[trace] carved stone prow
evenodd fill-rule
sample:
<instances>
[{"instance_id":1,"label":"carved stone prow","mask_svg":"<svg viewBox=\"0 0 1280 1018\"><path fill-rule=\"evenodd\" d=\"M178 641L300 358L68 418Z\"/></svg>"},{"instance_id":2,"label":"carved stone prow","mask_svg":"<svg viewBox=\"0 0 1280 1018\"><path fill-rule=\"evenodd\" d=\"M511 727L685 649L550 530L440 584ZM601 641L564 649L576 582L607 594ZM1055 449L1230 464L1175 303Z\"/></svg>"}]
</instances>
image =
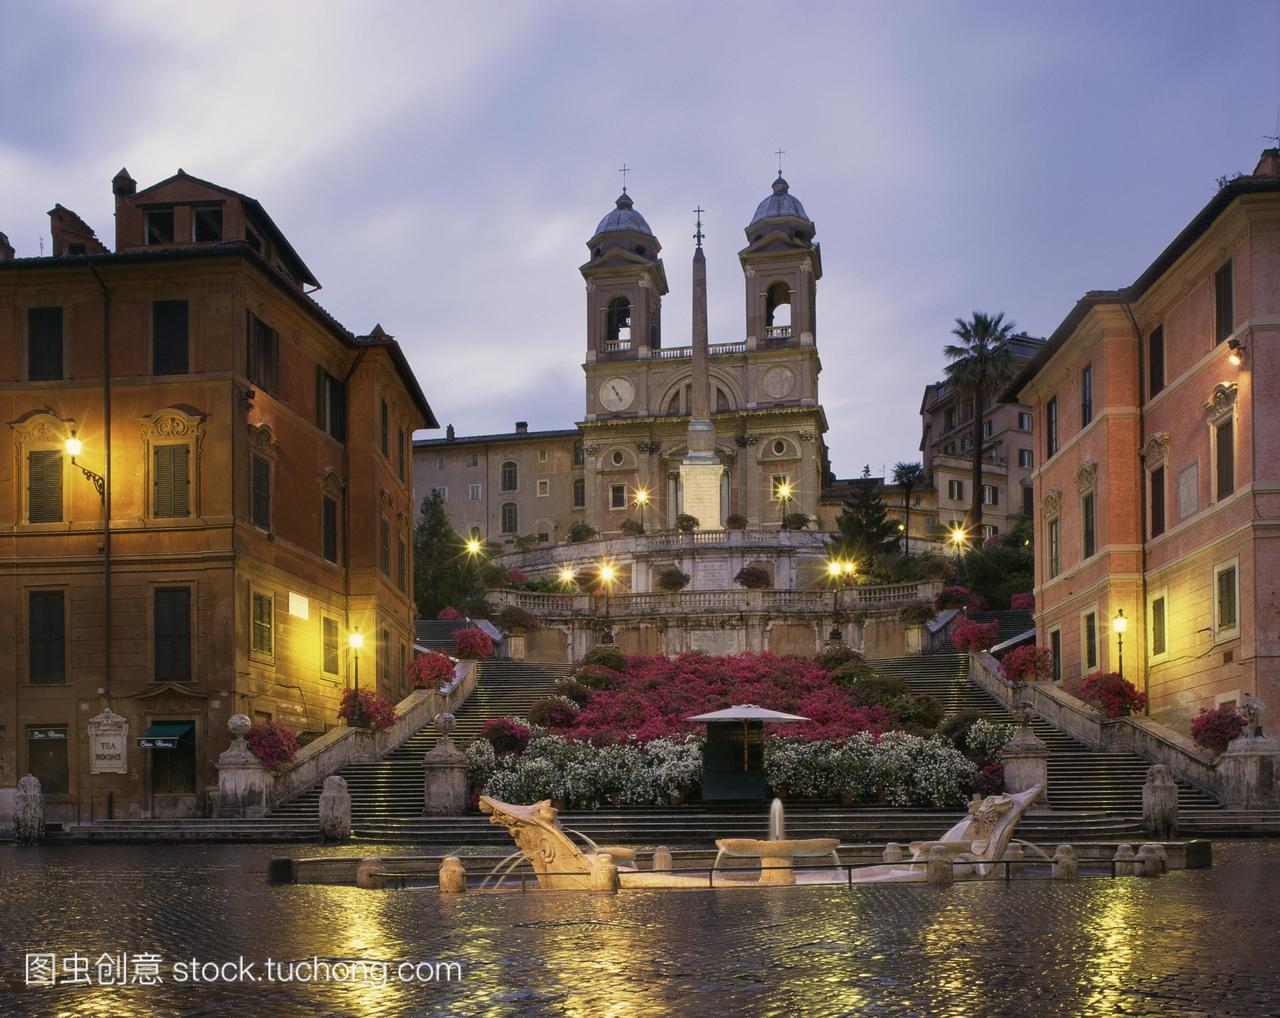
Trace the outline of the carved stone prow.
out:
<instances>
[{"instance_id":1,"label":"carved stone prow","mask_svg":"<svg viewBox=\"0 0 1280 1018\"><path fill-rule=\"evenodd\" d=\"M490 815L491 822L505 827L534 870L542 889L589 889L592 863L573 843L557 823L557 810L546 800L530 805L510 804L482 795L479 801L481 811Z\"/></svg>"}]
</instances>

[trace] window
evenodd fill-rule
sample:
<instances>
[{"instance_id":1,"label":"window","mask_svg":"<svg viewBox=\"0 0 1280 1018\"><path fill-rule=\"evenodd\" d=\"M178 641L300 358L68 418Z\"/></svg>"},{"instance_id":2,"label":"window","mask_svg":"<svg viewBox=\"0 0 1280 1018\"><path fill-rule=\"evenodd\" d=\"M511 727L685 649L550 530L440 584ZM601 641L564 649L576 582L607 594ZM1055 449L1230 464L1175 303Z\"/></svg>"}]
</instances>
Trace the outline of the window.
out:
<instances>
[{"instance_id":1,"label":"window","mask_svg":"<svg viewBox=\"0 0 1280 1018\"><path fill-rule=\"evenodd\" d=\"M518 470L516 462L508 460L502 463L500 469L500 490L504 492L516 491L518 487Z\"/></svg>"},{"instance_id":2,"label":"window","mask_svg":"<svg viewBox=\"0 0 1280 1018\"><path fill-rule=\"evenodd\" d=\"M389 651L389 632L384 628L379 631L377 643L377 660L376 664L378 672L384 685L390 685L391 673L391 665Z\"/></svg>"},{"instance_id":3,"label":"window","mask_svg":"<svg viewBox=\"0 0 1280 1018\"><path fill-rule=\"evenodd\" d=\"M317 426L339 442L345 442L345 386L342 381L331 375L323 367L316 366L316 420Z\"/></svg>"},{"instance_id":4,"label":"window","mask_svg":"<svg viewBox=\"0 0 1280 1018\"><path fill-rule=\"evenodd\" d=\"M538 532L538 539L539 543L550 543L550 532L544 527L540 528Z\"/></svg>"},{"instance_id":5,"label":"window","mask_svg":"<svg viewBox=\"0 0 1280 1018\"><path fill-rule=\"evenodd\" d=\"M156 681L184 681L191 678L191 590L186 587L158 588L154 591L154 677Z\"/></svg>"},{"instance_id":6,"label":"window","mask_svg":"<svg viewBox=\"0 0 1280 1018\"><path fill-rule=\"evenodd\" d=\"M1214 571L1214 626L1217 637L1221 638L1228 634L1235 635L1238 629L1237 605L1238 599L1238 571L1234 561L1228 564L1217 566Z\"/></svg>"},{"instance_id":7,"label":"window","mask_svg":"<svg viewBox=\"0 0 1280 1018\"><path fill-rule=\"evenodd\" d=\"M246 226L245 233L245 239L247 244L256 252L261 254L263 250L263 244L261 238L255 230L250 227Z\"/></svg>"},{"instance_id":8,"label":"window","mask_svg":"<svg viewBox=\"0 0 1280 1018\"><path fill-rule=\"evenodd\" d=\"M1091 558L1096 552L1096 495L1092 491L1081 498L1083 559Z\"/></svg>"},{"instance_id":9,"label":"window","mask_svg":"<svg viewBox=\"0 0 1280 1018\"><path fill-rule=\"evenodd\" d=\"M629 341L631 337L631 310L629 300L624 296L619 296L610 300L607 306L606 333L606 340L611 342L624 341Z\"/></svg>"},{"instance_id":10,"label":"window","mask_svg":"<svg viewBox=\"0 0 1280 1018\"><path fill-rule=\"evenodd\" d=\"M326 496L322 496L322 553L325 559L334 563L338 563L338 504L336 500Z\"/></svg>"},{"instance_id":11,"label":"window","mask_svg":"<svg viewBox=\"0 0 1280 1018\"><path fill-rule=\"evenodd\" d=\"M585 461L584 447L582 442L575 442L573 446L573 466L583 466Z\"/></svg>"},{"instance_id":12,"label":"window","mask_svg":"<svg viewBox=\"0 0 1280 1018\"><path fill-rule=\"evenodd\" d=\"M1049 578L1055 578L1060 573L1060 521L1056 518L1047 522L1047 569Z\"/></svg>"},{"instance_id":13,"label":"window","mask_svg":"<svg viewBox=\"0 0 1280 1018\"><path fill-rule=\"evenodd\" d=\"M27 731L27 771L39 779L42 790L46 795L66 794L69 790L68 742L66 725L49 726L28 726Z\"/></svg>"},{"instance_id":14,"label":"window","mask_svg":"<svg viewBox=\"0 0 1280 1018\"><path fill-rule=\"evenodd\" d=\"M1019 430L1030 432L1032 429L1032 413L1024 411L1018 411L1018 426Z\"/></svg>"},{"instance_id":15,"label":"window","mask_svg":"<svg viewBox=\"0 0 1280 1018\"><path fill-rule=\"evenodd\" d=\"M380 449L384 458L389 458L389 433L390 429L389 418L389 408L386 400L380 400Z\"/></svg>"},{"instance_id":16,"label":"window","mask_svg":"<svg viewBox=\"0 0 1280 1018\"><path fill-rule=\"evenodd\" d=\"M1097 614L1093 610L1082 615L1082 668L1088 672L1096 671L1098 667L1098 643Z\"/></svg>"},{"instance_id":17,"label":"window","mask_svg":"<svg viewBox=\"0 0 1280 1018\"><path fill-rule=\"evenodd\" d=\"M383 574L390 577L391 566L390 561L390 526L388 521L384 516L380 521L380 531L379 556L380 568Z\"/></svg>"},{"instance_id":18,"label":"window","mask_svg":"<svg viewBox=\"0 0 1280 1018\"><path fill-rule=\"evenodd\" d=\"M1215 294L1215 345L1223 342L1232 334L1234 322L1232 261L1228 261L1215 272L1214 290Z\"/></svg>"},{"instance_id":19,"label":"window","mask_svg":"<svg viewBox=\"0 0 1280 1018\"><path fill-rule=\"evenodd\" d=\"M188 357L189 306L186 300L167 300L152 302L152 371L153 375L184 374L189 370Z\"/></svg>"},{"instance_id":20,"label":"window","mask_svg":"<svg viewBox=\"0 0 1280 1018\"><path fill-rule=\"evenodd\" d=\"M585 478L575 478L573 484L573 508L585 508Z\"/></svg>"},{"instance_id":21,"label":"window","mask_svg":"<svg viewBox=\"0 0 1280 1018\"><path fill-rule=\"evenodd\" d=\"M479 458L477 453L470 453L467 459L467 466L473 468L479 466Z\"/></svg>"},{"instance_id":22,"label":"window","mask_svg":"<svg viewBox=\"0 0 1280 1018\"><path fill-rule=\"evenodd\" d=\"M28 523L62 522L63 457L61 453L55 450L33 450L28 453Z\"/></svg>"},{"instance_id":23,"label":"window","mask_svg":"<svg viewBox=\"0 0 1280 1018\"><path fill-rule=\"evenodd\" d=\"M63 378L63 313L61 307L41 307L28 309L28 380L54 380Z\"/></svg>"},{"instance_id":24,"label":"window","mask_svg":"<svg viewBox=\"0 0 1280 1018\"><path fill-rule=\"evenodd\" d=\"M615 450L612 454L610 458L611 461L614 466L621 466L623 463L625 458L623 453L619 450Z\"/></svg>"},{"instance_id":25,"label":"window","mask_svg":"<svg viewBox=\"0 0 1280 1018\"><path fill-rule=\"evenodd\" d=\"M547 462L548 454L546 449L540 449L538 455L538 460L543 463Z\"/></svg>"},{"instance_id":26,"label":"window","mask_svg":"<svg viewBox=\"0 0 1280 1018\"><path fill-rule=\"evenodd\" d=\"M1149 474L1149 501L1150 537L1154 538L1164 533L1165 527L1165 469L1163 465L1152 469Z\"/></svg>"},{"instance_id":27,"label":"window","mask_svg":"<svg viewBox=\"0 0 1280 1018\"><path fill-rule=\"evenodd\" d=\"M1029 468L1033 467L1033 449L1018 449L1018 461L1019 467L1025 468Z\"/></svg>"},{"instance_id":28,"label":"window","mask_svg":"<svg viewBox=\"0 0 1280 1018\"><path fill-rule=\"evenodd\" d=\"M982 489L982 502L984 505L995 506L999 504L999 491L996 485L983 484Z\"/></svg>"},{"instance_id":29,"label":"window","mask_svg":"<svg viewBox=\"0 0 1280 1018\"><path fill-rule=\"evenodd\" d=\"M500 512L501 517L500 524L501 533L506 534L515 534L518 530L518 508L516 504L512 502L506 502L502 504Z\"/></svg>"},{"instance_id":30,"label":"window","mask_svg":"<svg viewBox=\"0 0 1280 1018\"><path fill-rule=\"evenodd\" d=\"M1180 471L1178 479L1179 519L1185 519L1198 511L1199 490L1198 461L1189 464Z\"/></svg>"},{"instance_id":31,"label":"window","mask_svg":"<svg viewBox=\"0 0 1280 1018\"><path fill-rule=\"evenodd\" d=\"M250 312L248 316L247 359L247 376L250 381L268 393L273 394L277 392L279 379L278 334Z\"/></svg>"},{"instance_id":32,"label":"window","mask_svg":"<svg viewBox=\"0 0 1280 1018\"><path fill-rule=\"evenodd\" d=\"M964 481L956 479L950 479L948 482L948 498L955 500L963 500L964 496Z\"/></svg>"},{"instance_id":33,"label":"window","mask_svg":"<svg viewBox=\"0 0 1280 1018\"><path fill-rule=\"evenodd\" d=\"M1092 365L1088 364L1081 371L1081 402L1080 406L1081 422L1081 428L1086 426L1093 420L1093 402Z\"/></svg>"},{"instance_id":34,"label":"window","mask_svg":"<svg viewBox=\"0 0 1280 1018\"><path fill-rule=\"evenodd\" d=\"M1220 501L1234 493L1234 441L1233 420L1229 417L1214 427L1216 467L1215 473L1216 489L1215 500Z\"/></svg>"},{"instance_id":35,"label":"window","mask_svg":"<svg viewBox=\"0 0 1280 1018\"><path fill-rule=\"evenodd\" d=\"M956 426L956 412L954 408L950 408L946 410L944 417L944 431L948 431L953 430Z\"/></svg>"},{"instance_id":36,"label":"window","mask_svg":"<svg viewBox=\"0 0 1280 1018\"><path fill-rule=\"evenodd\" d=\"M192 209L193 232L193 241L198 242L214 242L222 240L222 209L217 207L196 207Z\"/></svg>"},{"instance_id":37,"label":"window","mask_svg":"<svg viewBox=\"0 0 1280 1018\"><path fill-rule=\"evenodd\" d=\"M254 454L251 458L251 517L254 524L264 529L270 529L271 522L270 501L270 462L263 457Z\"/></svg>"},{"instance_id":38,"label":"window","mask_svg":"<svg viewBox=\"0 0 1280 1018\"><path fill-rule=\"evenodd\" d=\"M274 595L253 590L251 597L251 653L268 657L273 656L274 638Z\"/></svg>"},{"instance_id":39,"label":"window","mask_svg":"<svg viewBox=\"0 0 1280 1018\"><path fill-rule=\"evenodd\" d=\"M28 623L29 681L33 683L57 683L65 681L65 610L64 591L30 591L28 602Z\"/></svg>"},{"instance_id":40,"label":"window","mask_svg":"<svg viewBox=\"0 0 1280 1018\"><path fill-rule=\"evenodd\" d=\"M1148 338L1147 360L1149 397L1153 397L1163 390L1165 383L1165 359L1163 326L1155 328Z\"/></svg>"},{"instance_id":41,"label":"window","mask_svg":"<svg viewBox=\"0 0 1280 1018\"><path fill-rule=\"evenodd\" d=\"M405 433L403 428L397 429L397 442L398 456L397 469L398 479L403 483L406 478L406 450Z\"/></svg>"},{"instance_id":42,"label":"window","mask_svg":"<svg viewBox=\"0 0 1280 1018\"><path fill-rule=\"evenodd\" d=\"M550 483L548 479L541 479L537 480L536 493L538 497L547 497L550 493L549 487Z\"/></svg>"},{"instance_id":43,"label":"window","mask_svg":"<svg viewBox=\"0 0 1280 1018\"><path fill-rule=\"evenodd\" d=\"M1053 682L1061 682L1062 674L1062 654L1061 631L1056 629L1049 632L1050 647L1052 659L1052 671L1051 676Z\"/></svg>"},{"instance_id":44,"label":"window","mask_svg":"<svg viewBox=\"0 0 1280 1018\"><path fill-rule=\"evenodd\" d=\"M340 663L339 646L339 627L336 620L327 616L322 618L322 668L325 673L335 675L339 674Z\"/></svg>"},{"instance_id":45,"label":"window","mask_svg":"<svg viewBox=\"0 0 1280 1018\"><path fill-rule=\"evenodd\" d=\"M149 210L144 213L145 221L145 237L147 245L158 244L170 244L174 242L174 212L171 208Z\"/></svg>"},{"instance_id":46,"label":"window","mask_svg":"<svg viewBox=\"0 0 1280 1018\"><path fill-rule=\"evenodd\" d=\"M953 441L949 441L943 445L943 454L954 455L956 451L956 443Z\"/></svg>"},{"instance_id":47,"label":"window","mask_svg":"<svg viewBox=\"0 0 1280 1018\"><path fill-rule=\"evenodd\" d=\"M160 518L180 518L189 516L189 491L190 487L189 468L190 447L184 444L154 446L152 450L153 463L152 492L152 516Z\"/></svg>"},{"instance_id":48,"label":"window","mask_svg":"<svg viewBox=\"0 0 1280 1018\"><path fill-rule=\"evenodd\" d=\"M626 495L626 488L625 484L610 484L610 509L625 509L627 504Z\"/></svg>"},{"instance_id":49,"label":"window","mask_svg":"<svg viewBox=\"0 0 1280 1018\"><path fill-rule=\"evenodd\" d=\"M397 559L397 586L402 591L407 591L407 575L408 559L407 544L405 539L402 535L398 540Z\"/></svg>"},{"instance_id":50,"label":"window","mask_svg":"<svg viewBox=\"0 0 1280 1018\"><path fill-rule=\"evenodd\" d=\"M482 485L478 483L472 483L468 485L468 500L474 502L480 501L482 497Z\"/></svg>"},{"instance_id":51,"label":"window","mask_svg":"<svg viewBox=\"0 0 1280 1018\"><path fill-rule=\"evenodd\" d=\"M1167 631L1167 595L1163 591L1159 594L1151 596L1149 608L1150 632L1149 637L1151 658L1158 658L1167 655L1168 650Z\"/></svg>"},{"instance_id":52,"label":"window","mask_svg":"<svg viewBox=\"0 0 1280 1018\"><path fill-rule=\"evenodd\" d=\"M438 454L436 461L436 469L442 472L445 468L446 460L444 454Z\"/></svg>"},{"instance_id":53,"label":"window","mask_svg":"<svg viewBox=\"0 0 1280 1018\"><path fill-rule=\"evenodd\" d=\"M1052 457L1058 449L1058 417L1056 396L1048 400L1045 407L1046 429L1046 459Z\"/></svg>"},{"instance_id":54,"label":"window","mask_svg":"<svg viewBox=\"0 0 1280 1018\"><path fill-rule=\"evenodd\" d=\"M999 527L991 524L983 524L982 529L983 537L988 538L999 535Z\"/></svg>"},{"instance_id":55,"label":"window","mask_svg":"<svg viewBox=\"0 0 1280 1018\"><path fill-rule=\"evenodd\" d=\"M1034 490L1032 486L1028 485L1022 485L1022 515L1029 519L1034 515Z\"/></svg>"},{"instance_id":56,"label":"window","mask_svg":"<svg viewBox=\"0 0 1280 1018\"><path fill-rule=\"evenodd\" d=\"M994 422L990 418L983 420L983 439L992 437L993 433L993 426Z\"/></svg>"}]
</instances>

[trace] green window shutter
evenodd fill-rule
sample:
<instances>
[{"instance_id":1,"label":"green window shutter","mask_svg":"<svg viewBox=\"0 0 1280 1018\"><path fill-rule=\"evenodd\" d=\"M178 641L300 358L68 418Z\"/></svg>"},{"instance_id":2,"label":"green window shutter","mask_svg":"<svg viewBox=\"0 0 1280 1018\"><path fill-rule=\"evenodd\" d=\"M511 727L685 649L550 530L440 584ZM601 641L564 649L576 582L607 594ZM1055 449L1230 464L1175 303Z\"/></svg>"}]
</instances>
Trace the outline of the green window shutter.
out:
<instances>
[{"instance_id":1,"label":"green window shutter","mask_svg":"<svg viewBox=\"0 0 1280 1018\"><path fill-rule=\"evenodd\" d=\"M270 463L260 456L252 456L251 494L251 518L254 524L264 529L270 529Z\"/></svg>"},{"instance_id":2,"label":"green window shutter","mask_svg":"<svg viewBox=\"0 0 1280 1018\"><path fill-rule=\"evenodd\" d=\"M29 677L31 682L65 682L65 626L64 595L63 591L32 591L29 598Z\"/></svg>"},{"instance_id":3,"label":"green window shutter","mask_svg":"<svg viewBox=\"0 0 1280 1018\"><path fill-rule=\"evenodd\" d=\"M338 625L335 619L324 617L323 622L322 666L325 673L332 674L339 674L339 646Z\"/></svg>"},{"instance_id":4,"label":"green window shutter","mask_svg":"<svg viewBox=\"0 0 1280 1018\"><path fill-rule=\"evenodd\" d=\"M1167 649L1166 601L1164 597L1153 599L1151 608L1152 626L1152 653L1154 657L1164 654Z\"/></svg>"},{"instance_id":5,"label":"green window shutter","mask_svg":"<svg viewBox=\"0 0 1280 1018\"><path fill-rule=\"evenodd\" d=\"M48 450L28 452L28 523L62 522L62 456L60 452Z\"/></svg>"},{"instance_id":6,"label":"green window shutter","mask_svg":"<svg viewBox=\"0 0 1280 1018\"><path fill-rule=\"evenodd\" d=\"M252 648L254 652L270 655L273 651L273 612L274 606L272 596L255 592L252 596Z\"/></svg>"},{"instance_id":7,"label":"green window shutter","mask_svg":"<svg viewBox=\"0 0 1280 1018\"><path fill-rule=\"evenodd\" d=\"M1218 611L1217 625L1218 631L1228 631L1237 628L1236 581L1236 570L1233 566L1218 573L1217 578Z\"/></svg>"},{"instance_id":8,"label":"green window shutter","mask_svg":"<svg viewBox=\"0 0 1280 1018\"><path fill-rule=\"evenodd\" d=\"M189 448L185 445L154 446L153 455L153 516L161 518L185 517L189 515Z\"/></svg>"}]
</instances>

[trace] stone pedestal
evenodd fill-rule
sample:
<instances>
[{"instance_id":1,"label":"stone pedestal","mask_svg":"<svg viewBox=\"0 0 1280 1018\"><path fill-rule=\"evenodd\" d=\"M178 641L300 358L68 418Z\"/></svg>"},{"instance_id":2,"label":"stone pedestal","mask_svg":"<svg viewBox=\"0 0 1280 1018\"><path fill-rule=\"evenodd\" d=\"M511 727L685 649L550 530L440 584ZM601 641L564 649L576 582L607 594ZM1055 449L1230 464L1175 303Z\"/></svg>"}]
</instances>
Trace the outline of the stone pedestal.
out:
<instances>
[{"instance_id":1,"label":"stone pedestal","mask_svg":"<svg viewBox=\"0 0 1280 1018\"><path fill-rule=\"evenodd\" d=\"M789 886L795 884L795 880L792 857L788 856L771 857L765 856L760 859L761 872L758 884L768 886Z\"/></svg>"},{"instance_id":2,"label":"stone pedestal","mask_svg":"<svg viewBox=\"0 0 1280 1018\"><path fill-rule=\"evenodd\" d=\"M1117 847L1114 857L1114 872L1117 877L1134 875L1135 869L1135 856L1131 846L1123 844Z\"/></svg>"},{"instance_id":3,"label":"stone pedestal","mask_svg":"<svg viewBox=\"0 0 1280 1018\"><path fill-rule=\"evenodd\" d=\"M1022 843L1010 842L1005 849L1003 858L1009 861L1005 868L1009 877L1017 877L1025 868L1022 862L1025 858L1025 851ZM997 876L1004 876L1004 873L998 873Z\"/></svg>"},{"instance_id":4,"label":"stone pedestal","mask_svg":"<svg viewBox=\"0 0 1280 1018\"><path fill-rule=\"evenodd\" d=\"M381 865L380 860L376 857L365 857L360 860L356 872L356 887L364 889L384 889L384 878L380 875Z\"/></svg>"},{"instance_id":5,"label":"stone pedestal","mask_svg":"<svg viewBox=\"0 0 1280 1018\"><path fill-rule=\"evenodd\" d=\"M322 840L327 842L349 840L351 832L351 800L346 780L337 775L332 775L325 779L319 802L319 824Z\"/></svg>"},{"instance_id":6,"label":"stone pedestal","mask_svg":"<svg viewBox=\"0 0 1280 1018\"><path fill-rule=\"evenodd\" d=\"M652 864L652 869L659 872L666 871L671 871L673 868L673 859L672 854L669 848L665 846L659 846L654 849Z\"/></svg>"},{"instance_id":7,"label":"stone pedestal","mask_svg":"<svg viewBox=\"0 0 1280 1018\"><path fill-rule=\"evenodd\" d=\"M896 842L888 842L883 850L882 859L884 863L898 863L902 861L904 857L902 846Z\"/></svg>"},{"instance_id":8,"label":"stone pedestal","mask_svg":"<svg viewBox=\"0 0 1280 1018\"><path fill-rule=\"evenodd\" d=\"M259 760L248 748L245 737L251 726L250 718L242 714L235 714L228 720L228 728L233 737L232 745L219 756L216 765L218 772L218 817L227 818L261 817L266 815L270 776Z\"/></svg>"},{"instance_id":9,"label":"stone pedestal","mask_svg":"<svg viewBox=\"0 0 1280 1018\"><path fill-rule=\"evenodd\" d=\"M525 659L526 653L526 635L522 632L516 633L507 633L505 640L507 654L507 658L514 661L520 661Z\"/></svg>"},{"instance_id":10,"label":"stone pedestal","mask_svg":"<svg viewBox=\"0 0 1280 1018\"><path fill-rule=\"evenodd\" d=\"M595 858L590 877L590 889L597 892L616 893L620 887L620 880L616 864L608 853L600 852Z\"/></svg>"},{"instance_id":11,"label":"stone pedestal","mask_svg":"<svg viewBox=\"0 0 1280 1018\"><path fill-rule=\"evenodd\" d=\"M39 779L28 773L19 780L13 816L15 839L19 845L37 845L42 841L45 828L45 805L44 796Z\"/></svg>"},{"instance_id":12,"label":"stone pedestal","mask_svg":"<svg viewBox=\"0 0 1280 1018\"><path fill-rule=\"evenodd\" d=\"M1077 857L1073 846L1066 844L1058 846L1052 860L1052 879L1073 880L1077 878L1079 874Z\"/></svg>"},{"instance_id":13,"label":"stone pedestal","mask_svg":"<svg viewBox=\"0 0 1280 1018\"><path fill-rule=\"evenodd\" d=\"M929 846L926 867L926 881L931 884L949 884L953 881L954 875L951 857L946 847L936 843Z\"/></svg>"},{"instance_id":14,"label":"stone pedestal","mask_svg":"<svg viewBox=\"0 0 1280 1018\"><path fill-rule=\"evenodd\" d=\"M1149 769L1143 790L1143 830L1149 836L1162 839L1176 838L1178 814L1178 788L1167 765L1156 764Z\"/></svg>"},{"instance_id":15,"label":"stone pedestal","mask_svg":"<svg viewBox=\"0 0 1280 1018\"><path fill-rule=\"evenodd\" d=\"M1163 847L1152 844L1145 844L1139 847L1136 858L1135 868L1137 875L1145 877L1158 877L1163 872L1161 858Z\"/></svg>"},{"instance_id":16,"label":"stone pedestal","mask_svg":"<svg viewBox=\"0 0 1280 1018\"><path fill-rule=\"evenodd\" d=\"M446 856L441 863L438 876L438 887L441 894L465 893L466 889L466 872L458 856Z\"/></svg>"},{"instance_id":17,"label":"stone pedestal","mask_svg":"<svg viewBox=\"0 0 1280 1018\"><path fill-rule=\"evenodd\" d=\"M720 526L721 514L721 478L725 468L712 455L708 458L691 453L679 466L682 491L682 512L697 518L701 529L714 530Z\"/></svg>"},{"instance_id":18,"label":"stone pedestal","mask_svg":"<svg viewBox=\"0 0 1280 1018\"><path fill-rule=\"evenodd\" d=\"M465 756L452 741L450 735L456 724L454 716L446 712L439 715L435 722L440 738L438 744L424 756L424 813L439 815L460 815L466 810L468 797Z\"/></svg>"},{"instance_id":19,"label":"stone pedestal","mask_svg":"<svg viewBox=\"0 0 1280 1018\"><path fill-rule=\"evenodd\" d=\"M1001 754L1001 759L1004 766L1004 786L1007 793L1022 792L1038 785L1042 788L1041 795L1033 809L1039 811L1048 810L1048 768L1049 748L1030 728L1031 713L1029 709L1023 708L1015 711L1018 728L1013 738L1005 747Z\"/></svg>"},{"instance_id":20,"label":"stone pedestal","mask_svg":"<svg viewBox=\"0 0 1280 1018\"><path fill-rule=\"evenodd\" d=\"M1280 803L1277 799L1276 783L1280 773L1277 758L1280 753L1280 744L1273 738L1260 734L1260 729L1255 729L1259 734L1247 732L1231 742L1226 751L1217 762L1220 796L1228 807L1251 809L1276 808Z\"/></svg>"}]
</instances>

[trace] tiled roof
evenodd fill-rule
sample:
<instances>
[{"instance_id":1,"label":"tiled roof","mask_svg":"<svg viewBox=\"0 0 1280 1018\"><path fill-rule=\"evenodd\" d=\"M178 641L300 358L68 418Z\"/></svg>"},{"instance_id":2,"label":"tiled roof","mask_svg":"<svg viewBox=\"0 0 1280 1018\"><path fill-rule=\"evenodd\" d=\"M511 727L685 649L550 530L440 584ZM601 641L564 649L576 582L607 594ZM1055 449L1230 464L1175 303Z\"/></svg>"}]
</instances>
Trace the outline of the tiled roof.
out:
<instances>
[{"instance_id":1,"label":"tiled roof","mask_svg":"<svg viewBox=\"0 0 1280 1018\"><path fill-rule=\"evenodd\" d=\"M501 433L469 436L458 436L450 438L414 439L414 447L450 446L544 439L575 437L580 437L581 433L577 428L567 429Z\"/></svg>"}]
</instances>

